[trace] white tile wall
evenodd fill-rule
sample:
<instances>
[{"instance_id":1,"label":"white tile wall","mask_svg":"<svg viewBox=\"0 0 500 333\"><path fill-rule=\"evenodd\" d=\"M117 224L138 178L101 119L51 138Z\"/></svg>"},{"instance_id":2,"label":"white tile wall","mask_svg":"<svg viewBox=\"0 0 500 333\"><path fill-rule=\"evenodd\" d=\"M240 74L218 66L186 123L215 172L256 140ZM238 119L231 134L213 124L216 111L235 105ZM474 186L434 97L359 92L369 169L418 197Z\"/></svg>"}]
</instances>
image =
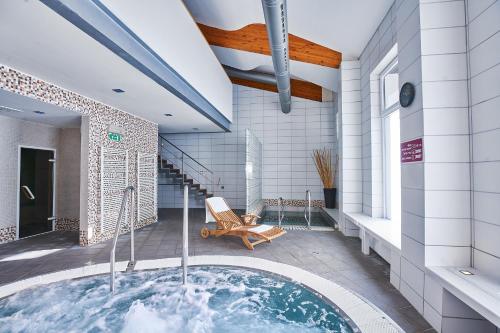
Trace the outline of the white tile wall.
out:
<instances>
[{"instance_id":1,"label":"white tile wall","mask_svg":"<svg viewBox=\"0 0 500 333\"><path fill-rule=\"evenodd\" d=\"M307 188L311 190L312 200L323 200L323 189L312 158L312 150L325 147L331 148L335 157L337 147L336 128L336 102L318 102L292 97L292 111L288 114L282 114L279 104L278 94L243 86L233 85L233 104L234 115L230 133L186 134L167 135L168 139L209 168L221 179L215 194L225 197L233 208L244 209L246 204L245 183L245 129L249 129L263 144L263 166L262 175L263 198L304 199ZM159 207L181 207L180 197L169 187L159 188ZM201 199L192 205L203 206L203 200Z\"/></svg>"},{"instance_id":2,"label":"white tile wall","mask_svg":"<svg viewBox=\"0 0 500 333\"><path fill-rule=\"evenodd\" d=\"M420 4L422 68L422 99L424 127L425 189L425 225L426 265L437 265L470 264L470 243L464 242L470 235L470 228L462 228L460 233L434 234L440 230L439 226L449 225L453 221L467 221L471 218L470 171L470 145L467 107L469 103L467 72L465 0L439 1ZM459 246L450 244L462 244Z\"/></svg>"},{"instance_id":3,"label":"white tile wall","mask_svg":"<svg viewBox=\"0 0 500 333\"><path fill-rule=\"evenodd\" d=\"M341 99L339 99L339 107L338 120L340 124L339 129L339 152L340 160L339 191L343 194L339 196L339 207L341 212L361 212L363 199L362 170L362 150L361 105L360 68L360 61L343 61L341 65ZM345 235L352 236L357 236L359 232L357 227L346 219L344 214L340 214L340 219L339 223L340 229Z\"/></svg>"},{"instance_id":4,"label":"white tile wall","mask_svg":"<svg viewBox=\"0 0 500 333\"><path fill-rule=\"evenodd\" d=\"M475 268L500 278L500 246L498 240L500 236L500 225L498 209L500 202L500 156L498 143L500 139L500 115L499 111L500 101L500 59L498 55L500 48L500 1L486 0L479 1L468 1L469 19L469 40L472 112L472 134L471 139L473 147L472 167L473 171L473 197L474 206L473 210L474 260Z\"/></svg>"},{"instance_id":5,"label":"white tile wall","mask_svg":"<svg viewBox=\"0 0 500 333\"><path fill-rule=\"evenodd\" d=\"M382 144L382 137L380 113L380 103L379 74L392 59L389 59L386 64L381 67L381 61L396 43L396 14L395 16L396 5L393 5L383 19L380 25L366 47L360 58L361 72L362 137L363 197L363 212L374 217L383 217L384 213L383 206L383 187ZM415 16L409 13L410 17Z\"/></svg>"},{"instance_id":6,"label":"white tile wall","mask_svg":"<svg viewBox=\"0 0 500 333\"><path fill-rule=\"evenodd\" d=\"M402 166L402 243L401 256L391 256L391 281L437 330L444 332L475 324L465 320L459 322L443 315L442 300L443 288L431 278L425 275L425 265L470 265L471 233L474 237L473 251L475 267L486 273L500 276L500 262L498 206L500 202L500 151L497 146L500 139L500 57L500 0L397 0L367 45L360 59L361 125L351 130L352 134L361 133L362 171L362 211L368 214L376 214L378 170L377 151L379 124L376 113L378 88L370 75L392 45L387 41L397 42L400 77L400 83L411 82L416 86L416 98L411 106L401 110L401 141L424 137L424 162ZM342 175L346 187L358 188L359 176L347 170ZM358 143L355 150L349 152L347 144L342 144L345 156L353 157L359 154L359 141L352 141ZM344 117L340 127L348 132L351 117ZM472 120L469 125L469 97L471 101ZM485 330L492 329L487 323L480 323ZM469 43L465 42L467 28L469 33ZM471 161L474 176L470 182ZM468 78L471 89L469 95Z\"/></svg>"}]
</instances>

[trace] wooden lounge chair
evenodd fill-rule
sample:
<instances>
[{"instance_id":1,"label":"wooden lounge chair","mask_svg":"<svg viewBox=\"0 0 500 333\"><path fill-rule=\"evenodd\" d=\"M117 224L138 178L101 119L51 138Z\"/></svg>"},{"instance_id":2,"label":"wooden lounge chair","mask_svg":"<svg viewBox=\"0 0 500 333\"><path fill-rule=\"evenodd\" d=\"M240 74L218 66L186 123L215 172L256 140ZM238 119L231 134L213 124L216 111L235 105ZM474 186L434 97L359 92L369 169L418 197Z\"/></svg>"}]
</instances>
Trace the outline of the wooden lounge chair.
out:
<instances>
[{"instance_id":1,"label":"wooden lounge chair","mask_svg":"<svg viewBox=\"0 0 500 333\"><path fill-rule=\"evenodd\" d=\"M247 248L253 250L255 245L265 242L271 242L272 239L279 237L286 233L282 228L275 227L267 225L256 225L255 223L259 216L252 214L248 214L244 215L240 218L231 210L224 199L220 197L211 197L206 200L206 207L216 221L216 229L209 229L206 227L202 228L201 235L203 238L207 238L211 235L218 237L224 235L228 235L240 237ZM249 239L257 239L252 242Z\"/></svg>"}]
</instances>

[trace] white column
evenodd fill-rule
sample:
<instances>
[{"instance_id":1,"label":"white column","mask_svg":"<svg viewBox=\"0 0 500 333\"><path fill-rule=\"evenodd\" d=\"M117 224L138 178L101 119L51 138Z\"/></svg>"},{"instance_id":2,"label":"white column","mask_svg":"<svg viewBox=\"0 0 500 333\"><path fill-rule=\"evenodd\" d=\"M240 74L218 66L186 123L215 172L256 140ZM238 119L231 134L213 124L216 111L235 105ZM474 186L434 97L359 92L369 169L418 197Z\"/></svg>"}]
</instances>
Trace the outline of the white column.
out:
<instances>
[{"instance_id":1,"label":"white column","mask_svg":"<svg viewBox=\"0 0 500 333\"><path fill-rule=\"evenodd\" d=\"M362 187L361 130L361 104L360 81L360 65L359 61L343 61L340 68L341 76L341 94L339 94L339 152L339 225L341 232L348 236L359 236L358 228L353 224L344 218L344 213L349 212L362 212Z\"/></svg>"}]
</instances>

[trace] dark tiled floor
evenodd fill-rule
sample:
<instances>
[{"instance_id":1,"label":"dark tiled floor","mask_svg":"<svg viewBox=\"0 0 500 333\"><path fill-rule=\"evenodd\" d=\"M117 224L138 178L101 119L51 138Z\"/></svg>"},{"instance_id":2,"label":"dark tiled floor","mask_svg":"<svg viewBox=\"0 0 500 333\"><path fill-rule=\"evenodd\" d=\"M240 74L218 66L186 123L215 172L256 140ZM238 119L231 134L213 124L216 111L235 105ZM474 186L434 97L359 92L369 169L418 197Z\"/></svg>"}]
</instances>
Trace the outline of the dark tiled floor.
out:
<instances>
[{"instance_id":1,"label":"dark tiled floor","mask_svg":"<svg viewBox=\"0 0 500 333\"><path fill-rule=\"evenodd\" d=\"M345 237L337 232L291 231L270 244L266 243L258 245L254 251L247 250L238 238L227 237L202 239L199 233L205 217L205 210L193 208L190 212L190 255L202 255L219 254L253 256L294 265L334 281L366 298L383 310L407 332L433 332L429 325L389 282L389 265L375 254L366 257L361 253L359 239ZM1 245L0 246L0 259L22 252L49 249L65 249L39 258L0 262L0 285L45 273L96 263L109 262L110 241L85 248L77 246L78 234L71 232L54 232ZM182 211L178 209L162 209L159 214L160 222L142 229L136 232L136 259L150 259L181 256ZM122 235L119 240L117 248L117 260L127 260L129 257L130 235Z\"/></svg>"}]
</instances>

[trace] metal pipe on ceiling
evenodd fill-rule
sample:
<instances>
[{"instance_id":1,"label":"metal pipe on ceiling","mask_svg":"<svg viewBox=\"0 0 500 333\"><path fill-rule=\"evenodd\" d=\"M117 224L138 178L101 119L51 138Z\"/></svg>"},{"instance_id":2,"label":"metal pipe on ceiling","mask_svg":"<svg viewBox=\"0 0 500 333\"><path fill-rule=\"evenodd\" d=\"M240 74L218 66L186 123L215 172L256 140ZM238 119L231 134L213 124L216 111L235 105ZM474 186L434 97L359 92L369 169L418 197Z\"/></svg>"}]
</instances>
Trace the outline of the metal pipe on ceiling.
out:
<instances>
[{"instance_id":1,"label":"metal pipe on ceiling","mask_svg":"<svg viewBox=\"0 0 500 333\"><path fill-rule=\"evenodd\" d=\"M222 65L229 77L230 77L257 82L277 86L277 81L275 76L271 74L264 73L255 71L247 71L235 68L226 65Z\"/></svg>"},{"instance_id":2,"label":"metal pipe on ceiling","mask_svg":"<svg viewBox=\"0 0 500 333\"><path fill-rule=\"evenodd\" d=\"M289 63L288 33L287 20L287 11L286 0L262 0L262 4L263 8L269 42L272 55L272 59L281 107L283 113L289 113L291 109L291 89Z\"/></svg>"}]
</instances>

